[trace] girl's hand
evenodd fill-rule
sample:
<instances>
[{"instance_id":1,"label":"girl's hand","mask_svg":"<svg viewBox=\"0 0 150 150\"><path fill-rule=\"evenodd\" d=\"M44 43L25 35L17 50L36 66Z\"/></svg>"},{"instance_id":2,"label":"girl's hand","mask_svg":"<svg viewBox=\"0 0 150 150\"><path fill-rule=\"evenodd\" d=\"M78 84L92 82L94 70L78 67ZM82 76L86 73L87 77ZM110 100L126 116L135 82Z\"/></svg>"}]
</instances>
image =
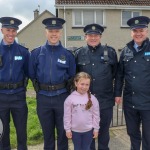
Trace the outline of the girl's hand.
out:
<instances>
[{"instance_id":1,"label":"girl's hand","mask_svg":"<svg viewBox=\"0 0 150 150\"><path fill-rule=\"evenodd\" d=\"M71 139L72 137L72 132L70 131L71 132L66 132L66 135L68 139Z\"/></svg>"},{"instance_id":2,"label":"girl's hand","mask_svg":"<svg viewBox=\"0 0 150 150\"><path fill-rule=\"evenodd\" d=\"M97 138L99 133L97 131L93 131L93 136L94 134L93 138Z\"/></svg>"},{"instance_id":3,"label":"girl's hand","mask_svg":"<svg viewBox=\"0 0 150 150\"><path fill-rule=\"evenodd\" d=\"M122 104L122 97L115 97L115 101L118 106L121 102Z\"/></svg>"}]
</instances>

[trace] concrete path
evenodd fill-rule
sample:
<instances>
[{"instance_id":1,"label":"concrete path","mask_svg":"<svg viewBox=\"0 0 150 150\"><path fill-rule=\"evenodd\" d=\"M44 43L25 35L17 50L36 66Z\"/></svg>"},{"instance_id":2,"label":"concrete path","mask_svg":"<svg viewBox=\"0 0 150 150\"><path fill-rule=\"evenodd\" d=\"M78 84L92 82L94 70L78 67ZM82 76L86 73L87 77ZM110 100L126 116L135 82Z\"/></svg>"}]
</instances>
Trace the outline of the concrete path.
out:
<instances>
[{"instance_id":1,"label":"concrete path","mask_svg":"<svg viewBox=\"0 0 150 150\"><path fill-rule=\"evenodd\" d=\"M110 128L110 142L109 144L110 150L129 150L130 148L130 143L128 135L127 135L125 126L121 126L123 127L116 127ZM43 150L43 144L39 144L39 145L32 146L28 146L28 150ZM73 145L70 139L69 144L69 150L73 150Z\"/></svg>"}]
</instances>

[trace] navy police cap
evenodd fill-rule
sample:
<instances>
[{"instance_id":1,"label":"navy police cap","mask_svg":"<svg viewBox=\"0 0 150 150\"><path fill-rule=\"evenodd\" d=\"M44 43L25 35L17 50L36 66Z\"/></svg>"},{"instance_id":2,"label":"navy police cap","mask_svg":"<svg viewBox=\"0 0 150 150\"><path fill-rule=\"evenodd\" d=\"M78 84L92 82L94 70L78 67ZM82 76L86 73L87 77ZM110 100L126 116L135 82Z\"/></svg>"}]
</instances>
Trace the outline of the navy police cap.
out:
<instances>
[{"instance_id":1,"label":"navy police cap","mask_svg":"<svg viewBox=\"0 0 150 150\"><path fill-rule=\"evenodd\" d=\"M98 24L89 24L85 26L83 30L85 34L100 34L101 35L104 30L104 28Z\"/></svg>"},{"instance_id":2,"label":"navy police cap","mask_svg":"<svg viewBox=\"0 0 150 150\"><path fill-rule=\"evenodd\" d=\"M135 17L128 20L127 23L130 27L132 29L140 28L144 28L148 27L148 25L150 21L149 17L143 16L137 16L139 17Z\"/></svg>"},{"instance_id":3,"label":"navy police cap","mask_svg":"<svg viewBox=\"0 0 150 150\"><path fill-rule=\"evenodd\" d=\"M18 30L20 28L18 27L21 23L22 25L22 21L16 18L10 17L2 17L0 18L0 22L2 25L2 29L3 27L6 28L13 28Z\"/></svg>"},{"instance_id":4,"label":"navy police cap","mask_svg":"<svg viewBox=\"0 0 150 150\"><path fill-rule=\"evenodd\" d=\"M42 22L45 26L45 28L50 29L60 29L64 27L62 26L65 22L65 20L61 18L47 18L42 21Z\"/></svg>"}]
</instances>

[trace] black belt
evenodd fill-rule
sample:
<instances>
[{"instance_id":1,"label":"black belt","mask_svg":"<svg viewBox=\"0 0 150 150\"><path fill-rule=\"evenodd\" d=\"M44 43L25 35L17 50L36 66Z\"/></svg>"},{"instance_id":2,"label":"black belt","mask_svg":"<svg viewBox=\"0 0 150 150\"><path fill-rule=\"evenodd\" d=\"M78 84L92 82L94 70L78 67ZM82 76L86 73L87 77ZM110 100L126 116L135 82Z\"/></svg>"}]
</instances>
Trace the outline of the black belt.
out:
<instances>
[{"instance_id":1,"label":"black belt","mask_svg":"<svg viewBox=\"0 0 150 150\"><path fill-rule=\"evenodd\" d=\"M0 83L0 89L16 89L20 87L23 87L24 86L24 82L22 81L15 83Z\"/></svg>"},{"instance_id":2,"label":"black belt","mask_svg":"<svg viewBox=\"0 0 150 150\"><path fill-rule=\"evenodd\" d=\"M63 83L54 85L53 85L39 84L40 91L41 90L52 91L62 89L66 87L66 82Z\"/></svg>"}]
</instances>

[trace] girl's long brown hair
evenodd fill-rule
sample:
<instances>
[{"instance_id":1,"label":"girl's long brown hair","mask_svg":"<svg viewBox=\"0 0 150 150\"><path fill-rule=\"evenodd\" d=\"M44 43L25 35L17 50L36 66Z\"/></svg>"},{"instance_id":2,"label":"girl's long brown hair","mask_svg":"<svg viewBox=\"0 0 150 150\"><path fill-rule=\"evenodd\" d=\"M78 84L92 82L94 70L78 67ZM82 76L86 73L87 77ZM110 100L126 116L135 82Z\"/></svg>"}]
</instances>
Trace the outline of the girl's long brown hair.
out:
<instances>
[{"instance_id":1,"label":"girl's long brown hair","mask_svg":"<svg viewBox=\"0 0 150 150\"><path fill-rule=\"evenodd\" d=\"M88 90L87 94L88 92L88 101L85 108L87 110L91 108L92 107L91 94L89 90Z\"/></svg>"},{"instance_id":2,"label":"girl's long brown hair","mask_svg":"<svg viewBox=\"0 0 150 150\"><path fill-rule=\"evenodd\" d=\"M80 72L78 73L77 73L74 79L74 88L75 86L75 82L77 82L82 78L86 79L90 79L91 82L91 77L88 73L84 72ZM88 95L88 101L85 108L87 110L91 108L92 107L91 94L89 89L87 93Z\"/></svg>"}]
</instances>

